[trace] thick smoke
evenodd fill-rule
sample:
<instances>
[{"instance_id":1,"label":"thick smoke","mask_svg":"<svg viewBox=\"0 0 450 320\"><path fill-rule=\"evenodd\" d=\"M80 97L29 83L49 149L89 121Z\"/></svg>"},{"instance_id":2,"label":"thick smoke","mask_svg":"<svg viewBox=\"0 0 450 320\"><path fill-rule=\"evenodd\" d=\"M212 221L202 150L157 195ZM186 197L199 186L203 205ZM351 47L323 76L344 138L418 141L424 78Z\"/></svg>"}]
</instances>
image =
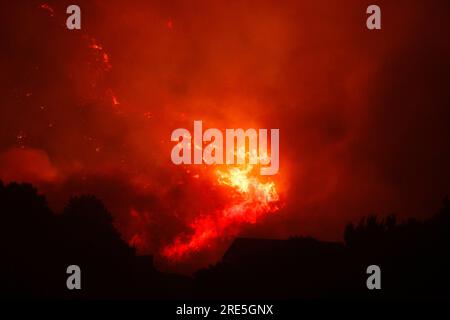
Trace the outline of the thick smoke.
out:
<instances>
[{"instance_id":1,"label":"thick smoke","mask_svg":"<svg viewBox=\"0 0 450 320\"><path fill-rule=\"evenodd\" d=\"M178 167L170 162L170 131L182 127L192 130L193 120L202 120L205 126L220 128L280 128L280 173L274 178L285 205L277 214L267 216L257 223L241 227L235 235L278 237L307 234L326 239L340 239L344 224L372 212L383 214L395 212L404 217L422 217L422 212L430 212L449 190L449 76L448 1L381 1L377 4L382 8L382 31L369 31L365 28L366 4L357 1L266 1L78 1L82 11L82 31L69 31L64 28L66 1L30 2L2 2L0 29L2 41L0 87L0 179L31 181L47 194L51 205L59 211L73 194L86 193L96 194L114 214L116 226L124 238L145 253L158 253L178 236L191 232L189 225L199 216L214 212L230 204L230 194L215 181L213 169L204 166ZM191 267L212 262L221 255L231 239L226 239L187 262Z\"/></svg>"}]
</instances>

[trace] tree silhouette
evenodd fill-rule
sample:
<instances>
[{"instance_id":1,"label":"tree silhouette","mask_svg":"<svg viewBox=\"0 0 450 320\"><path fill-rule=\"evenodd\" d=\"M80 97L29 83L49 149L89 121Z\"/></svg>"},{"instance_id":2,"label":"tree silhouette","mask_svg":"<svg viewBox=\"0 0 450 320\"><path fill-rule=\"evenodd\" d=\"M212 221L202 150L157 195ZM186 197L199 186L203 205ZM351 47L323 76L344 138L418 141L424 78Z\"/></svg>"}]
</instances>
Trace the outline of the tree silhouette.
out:
<instances>
[{"instance_id":1,"label":"tree silhouette","mask_svg":"<svg viewBox=\"0 0 450 320\"><path fill-rule=\"evenodd\" d=\"M99 199L91 195L82 195L71 198L62 212L55 215L49 208L45 199L32 185L12 183L5 186L0 180L0 271L3 278L0 288L0 296L10 298L116 299L138 298L142 299L207 298L311 298L352 297L363 298L448 297L450 257L450 202L447 196L444 200L441 210L431 218L422 222L412 219L399 224L393 214L380 221L373 215L363 219L356 225L349 223L344 230L344 243L319 241L309 237L297 237L286 240L254 239L236 239L220 262L206 269L200 270L191 277L161 273L154 268L151 257L139 257L114 228L114 222L110 213ZM382 294L370 293L365 286L366 268L372 264L380 265L382 272ZM80 266L82 271L82 291L71 291L66 288L66 268L73 264Z\"/></svg>"}]
</instances>

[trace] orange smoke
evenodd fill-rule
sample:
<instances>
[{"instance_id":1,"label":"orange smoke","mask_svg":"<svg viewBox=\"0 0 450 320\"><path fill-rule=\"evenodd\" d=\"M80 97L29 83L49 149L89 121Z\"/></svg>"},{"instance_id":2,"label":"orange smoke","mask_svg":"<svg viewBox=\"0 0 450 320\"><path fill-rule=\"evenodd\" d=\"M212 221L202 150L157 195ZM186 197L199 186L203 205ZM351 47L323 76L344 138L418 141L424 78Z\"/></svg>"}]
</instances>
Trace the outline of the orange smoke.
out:
<instances>
[{"instance_id":1,"label":"orange smoke","mask_svg":"<svg viewBox=\"0 0 450 320\"><path fill-rule=\"evenodd\" d=\"M6 182L18 181L16 182L32 182L36 183L43 182L54 182L58 175L58 171L51 162L47 154L41 150L29 148L12 148L0 154L0 178Z\"/></svg>"}]
</instances>

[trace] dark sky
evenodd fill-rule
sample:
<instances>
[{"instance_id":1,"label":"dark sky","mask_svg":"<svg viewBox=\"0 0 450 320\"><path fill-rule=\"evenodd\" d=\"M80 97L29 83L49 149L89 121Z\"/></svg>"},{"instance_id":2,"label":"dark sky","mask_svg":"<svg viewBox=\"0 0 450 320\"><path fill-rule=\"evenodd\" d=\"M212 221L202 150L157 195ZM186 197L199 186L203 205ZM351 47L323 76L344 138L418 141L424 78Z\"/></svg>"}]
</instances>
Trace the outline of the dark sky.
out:
<instances>
[{"instance_id":1,"label":"dark sky","mask_svg":"<svg viewBox=\"0 0 450 320\"><path fill-rule=\"evenodd\" d=\"M228 242L236 235L285 238L296 235L309 235L328 240L340 240L345 224L374 212L382 216L393 212L402 217L424 218L433 214L450 188L450 26L450 5L448 1L376 1L382 10L382 31L369 31L365 26L367 1L78 1L82 11L82 31L70 31L65 28L65 8L74 1L2 1L0 31L2 42L0 54L0 178L5 181L31 181L47 196L54 210L60 210L72 194L93 193L103 200L114 215L117 227L127 241L138 235L141 253L158 252L178 235L191 232L189 226L196 217L220 210L230 199L214 180L211 169L203 166L187 168L175 167L170 160L170 133L181 126L192 130L193 120L203 120L205 127L230 128L280 128L280 173L273 178L282 201L281 209L251 224L244 224L207 250L199 261L212 261L221 255Z\"/></svg>"}]
</instances>

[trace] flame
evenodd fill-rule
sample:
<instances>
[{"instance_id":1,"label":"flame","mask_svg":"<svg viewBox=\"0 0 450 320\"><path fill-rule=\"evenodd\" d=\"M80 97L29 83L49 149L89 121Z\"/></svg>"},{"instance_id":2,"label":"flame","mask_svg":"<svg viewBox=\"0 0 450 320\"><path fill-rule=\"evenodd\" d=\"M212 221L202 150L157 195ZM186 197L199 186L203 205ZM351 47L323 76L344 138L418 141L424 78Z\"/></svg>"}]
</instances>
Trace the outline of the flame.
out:
<instances>
[{"instance_id":1,"label":"flame","mask_svg":"<svg viewBox=\"0 0 450 320\"><path fill-rule=\"evenodd\" d=\"M173 243L163 248L162 255L172 261L178 261L188 256L193 253L206 249L212 245L213 241L222 238L228 238L234 236L238 233L239 227L243 224L254 224L267 214L275 212L279 209L279 196L276 187L275 182L271 181L263 182L260 177L255 172L255 166L250 164L237 167L231 167L224 170L217 169L215 173L218 184L231 189L233 198L232 203L216 213L200 217L193 221L190 226L194 232L189 236L183 235L177 237Z\"/></svg>"}]
</instances>

